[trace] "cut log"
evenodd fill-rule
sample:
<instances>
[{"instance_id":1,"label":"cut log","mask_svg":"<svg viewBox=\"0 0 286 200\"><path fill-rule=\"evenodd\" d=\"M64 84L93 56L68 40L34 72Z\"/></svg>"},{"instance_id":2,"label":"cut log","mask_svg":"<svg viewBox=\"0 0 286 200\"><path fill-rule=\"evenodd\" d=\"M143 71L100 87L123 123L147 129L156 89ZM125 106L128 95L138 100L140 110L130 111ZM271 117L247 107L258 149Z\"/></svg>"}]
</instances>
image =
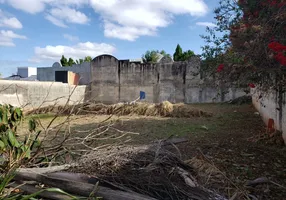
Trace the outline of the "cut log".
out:
<instances>
[{"instance_id":1,"label":"cut log","mask_svg":"<svg viewBox=\"0 0 286 200\"><path fill-rule=\"evenodd\" d=\"M95 188L95 185L87 183L72 181L63 179L55 178L48 177L47 175L39 174L28 172L17 172L14 178L14 180L19 181L27 180L28 181L36 181L43 184L61 189L68 193L86 197L88 197L95 191L96 191L95 196L100 197L101 197L106 200L115 200L113 199L120 200L155 200L157 199L133 192L127 192L119 190L114 190L106 187L98 186L98 188Z\"/></svg>"}]
</instances>

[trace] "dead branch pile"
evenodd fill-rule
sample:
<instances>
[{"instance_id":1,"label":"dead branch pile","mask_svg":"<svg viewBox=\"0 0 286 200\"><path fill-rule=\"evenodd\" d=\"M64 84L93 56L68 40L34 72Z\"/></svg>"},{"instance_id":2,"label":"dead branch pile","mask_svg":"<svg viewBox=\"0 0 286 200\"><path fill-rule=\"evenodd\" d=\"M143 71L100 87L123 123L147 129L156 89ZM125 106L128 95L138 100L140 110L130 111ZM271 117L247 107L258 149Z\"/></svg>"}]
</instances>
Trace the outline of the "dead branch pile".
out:
<instances>
[{"instance_id":1,"label":"dead branch pile","mask_svg":"<svg viewBox=\"0 0 286 200\"><path fill-rule=\"evenodd\" d=\"M85 156L78 162L80 164L68 170L71 172L79 173L83 172L109 182L126 188L130 188L132 191L158 199L171 200L186 200L193 199L197 200L208 199L226 199L212 191L206 189L199 185L195 178L196 174L192 167L184 163L178 156L164 148L163 145L152 145L150 146L143 146L133 147L129 146L111 147L106 149L102 149L91 153Z\"/></svg>"},{"instance_id":2,"label":"dead branch pile","mask_svg":"<svg viewBox=\"0 0 286 200\"><path fill-rule=\"evenodd\" d=\"M120 116L127 115L139 115L150 116L173 117L178 118L201 117L211 117L213 113L211 113L197 109L188 105L182 104L173 104L167 101L158 104L148 103L142 103L128 104L120 103L111 105L88 103L80 104L73 106L52 106L35 109L31 111L26 112L26 114L58 113L63 114L73 114L80 115L89 114L112 115L116 115Z\"/></svg>"}]
</instances>

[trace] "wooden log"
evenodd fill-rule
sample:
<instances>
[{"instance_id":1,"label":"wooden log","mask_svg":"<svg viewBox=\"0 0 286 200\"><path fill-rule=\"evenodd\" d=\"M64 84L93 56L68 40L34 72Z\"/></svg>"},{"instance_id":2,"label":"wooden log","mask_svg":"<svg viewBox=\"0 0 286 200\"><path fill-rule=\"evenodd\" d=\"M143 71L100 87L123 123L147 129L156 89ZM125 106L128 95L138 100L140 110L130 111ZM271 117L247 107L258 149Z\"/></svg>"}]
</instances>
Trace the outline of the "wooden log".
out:
<instances>
[{"instance_id":1,"label":"wooden log","mask_svg":"<svg viewBox=\"0 0 286 200\"><path fill-rule=\"evenodd\" d=\"M79 182L56 178L52 178L42 174L38 174L29 172L17 172L14 178L14 180L19 181L24 181L22 180L31 181L36 181L43 184L47 185L51 187L55 187L63 190L68 193L86 197L88 197L95 191L96 191L95 196L100 197L101 197L106 200L115 200L113 199L120 200L155 200L157 199L133 192L127 192L119 190L114 190L106 187L98 186L98 188L95 188L95 185L87 183Z\"/></svg>"},{"instance_id":2,"label":"wooden log","mask_svg":"<svg viewBox=\"0 0 286 200\"><path fill-rule=\"evenodd\" d=\"M51 178L55 178L68 180L72 181L79 182L87 183L95 185L99 182L100 182L100 186L107 187L111 189L118 190L120 190L128 192L134 192L128 188L114 184L105 180L99 179L98 178L93 176L80 173L62 172L55 172L46 174L44 174Z\"/></svg>"},{"instance_id":3,"label":"wooden log","mask_svg":"<svg viewBox=\"0 0 286 200\"><path fill-rule=\"evenodd\" d=\"M41 192L37 197L49 199L54 200L72 200L73 198L67 195L61 194L56 192L52 192L44 191L45 192ZM38 192L42 190L35 187L35 185L26 184L22 182L20 183L19 183L15 182L17 183L13 183L9 186L17 188L23 191L28 194L33 194Z\"/></svg>"}]
</instances>

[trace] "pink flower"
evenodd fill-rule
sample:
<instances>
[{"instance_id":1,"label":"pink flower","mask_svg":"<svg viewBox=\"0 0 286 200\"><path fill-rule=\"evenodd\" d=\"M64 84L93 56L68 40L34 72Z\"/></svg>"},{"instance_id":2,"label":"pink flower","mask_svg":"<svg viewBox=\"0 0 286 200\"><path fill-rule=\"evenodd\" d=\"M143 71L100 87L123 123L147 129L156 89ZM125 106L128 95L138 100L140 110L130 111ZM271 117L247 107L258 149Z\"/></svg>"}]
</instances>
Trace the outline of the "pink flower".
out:
<instances>
[{"instance_id":1,"label":"pink flower","mask_svg":"<svg viewBox=\"0 0 286 200\"><path fill-rule=\"evenodd\" d=\"M220 64L217 69L217 72L221 72L224 68L224 64Z\"/></svg>"},{"instance_id":2,"label":"pink flower","mask_svg":"<svg viewBox=\"0 0 286 200\"><path fill-rule=\"evenodd\" d=\"M251 88L255 88L255 85L252 83L250 83L249 86Z\"/></svg>"}]
</instances>

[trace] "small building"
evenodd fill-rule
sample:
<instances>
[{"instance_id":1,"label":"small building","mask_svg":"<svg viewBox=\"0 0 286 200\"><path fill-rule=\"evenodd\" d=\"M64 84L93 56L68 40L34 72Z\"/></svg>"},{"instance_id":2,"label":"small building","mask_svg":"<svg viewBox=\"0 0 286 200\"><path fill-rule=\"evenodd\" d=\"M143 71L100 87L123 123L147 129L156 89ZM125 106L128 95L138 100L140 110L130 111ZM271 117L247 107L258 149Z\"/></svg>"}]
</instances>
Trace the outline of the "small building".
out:
<instances>
[{"instance_id":1,"label":"small building","mask_svg":"<svg viewBox=\"0 0 286 200\"><path fill-rule=\"evenodd\" d=\"M17 70L17 75L21 77L22 78L27 78L33 76L37 76L37 68L31 67L18 67Z\"/></svg>"}]
</instances>

